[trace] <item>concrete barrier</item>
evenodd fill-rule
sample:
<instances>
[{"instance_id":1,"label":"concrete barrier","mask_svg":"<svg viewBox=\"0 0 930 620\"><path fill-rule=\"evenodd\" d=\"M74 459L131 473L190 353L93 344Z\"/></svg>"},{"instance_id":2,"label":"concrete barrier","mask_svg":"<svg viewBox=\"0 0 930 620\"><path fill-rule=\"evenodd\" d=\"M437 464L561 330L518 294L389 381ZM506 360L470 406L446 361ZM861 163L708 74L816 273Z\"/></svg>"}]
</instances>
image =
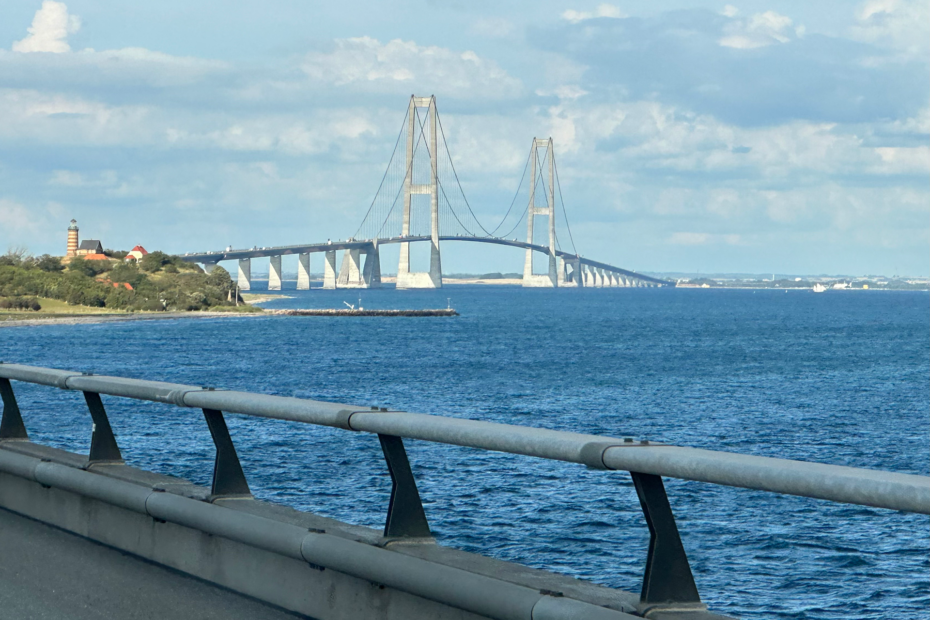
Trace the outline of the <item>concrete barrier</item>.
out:
<instances>
[{"instance_id":1,"label":"concrete barrier","mask_svg":"<svg viewBox=\"0 0 930 620\"><path fill-rule=\"evenodd\" d=\"M85 457L25 441L4 441L0 443L0 507L292 611L323 620L366 618L403 619L421 618L450 619L552 620L561 619L624 620L634 618L639 596L443 547L428 539L401 541L386 538L376 531L254 500L217 500L211 504L210 490L182 480L116 464L92 464L86 471ZM696 608L701 619L720 618Z\"/></svg>"}]
</instances>

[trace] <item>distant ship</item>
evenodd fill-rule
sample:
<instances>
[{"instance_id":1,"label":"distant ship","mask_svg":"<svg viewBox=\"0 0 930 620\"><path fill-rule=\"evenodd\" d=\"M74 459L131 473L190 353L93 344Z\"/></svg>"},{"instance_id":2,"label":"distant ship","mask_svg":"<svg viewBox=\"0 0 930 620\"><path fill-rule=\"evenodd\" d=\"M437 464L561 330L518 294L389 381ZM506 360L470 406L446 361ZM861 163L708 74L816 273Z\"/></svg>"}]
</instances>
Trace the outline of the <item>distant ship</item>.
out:
<instances>
[{"instance_id":1,"label":"distant ship","mask_svg":"<svg viewBox=\"0 0 930 620\"><path fill-rule=\"evenodd\" d=\"M821 293L826 291L827 289L825 286L820 283L817 283L813 286L812 291L816 293Z\"/></svg>"}]
</instances>

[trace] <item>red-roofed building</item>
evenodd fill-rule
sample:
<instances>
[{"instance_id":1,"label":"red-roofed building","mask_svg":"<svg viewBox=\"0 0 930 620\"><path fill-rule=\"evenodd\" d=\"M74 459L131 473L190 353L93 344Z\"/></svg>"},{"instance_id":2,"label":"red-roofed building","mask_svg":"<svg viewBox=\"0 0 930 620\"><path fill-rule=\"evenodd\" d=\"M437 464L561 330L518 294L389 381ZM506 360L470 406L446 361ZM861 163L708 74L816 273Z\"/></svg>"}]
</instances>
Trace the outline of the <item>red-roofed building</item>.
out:
<instances>
[{"instance_id":1,"label":"red-roofed building","mask_svg":"<svg viewBox=\"0 0 930 620\"><path fill-rule=\"evenodd\" d=\"M137 261L142 259L145 255L149 254L146 249L140 245L136 245L127 255L124 260L133 260Z\"/></svg>"}]
</instances>

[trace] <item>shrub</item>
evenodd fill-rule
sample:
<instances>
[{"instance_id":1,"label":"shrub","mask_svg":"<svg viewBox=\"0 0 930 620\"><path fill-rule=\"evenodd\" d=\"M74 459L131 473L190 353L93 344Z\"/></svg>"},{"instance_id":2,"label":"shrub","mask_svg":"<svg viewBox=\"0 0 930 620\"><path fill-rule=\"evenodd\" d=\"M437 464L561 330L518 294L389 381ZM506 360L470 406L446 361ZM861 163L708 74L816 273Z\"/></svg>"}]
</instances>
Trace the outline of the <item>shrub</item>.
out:
<instances>
[{"instance_id":1,"label":"shrub","mask_svg":"<svg viewBox=\"0 0 930 620\"><path fill-rule=\"evenodd\" d=\"M37 257L35 265L38 269L46 272L53 273L64 271L64 267L61 262L60 258L46 254Z\"/></svg>"},{"instance_id":2,"label":"shrub","mask_svg":"<svg viewBox=\"0 0 930 620\"><path fill-rule=\"evenodd\" d=\"M172 257L161 251L156 251L148 254L139 261L139 265L141 269L147 272L154 273L160 271L164 266L173 263Z\"/></svg>"},{"instance_id":3,"label":"shrub","mask_svg":"<svg viewBox=\"0 0 930 620\"><path fill-rule=\"evenodd\" d=\"M110 266L108 261L88 261L80 257L73 257L68 266L69 271L80 273L88 277L93 277L108 270Z\"/></svg>"},{"instance_id":4,"label":"shrub","mask_svg":"<svg viewBox=\"0 0 930 620\"><path fill-rule=\"evenodd\" d=\"M217 265L207 277L207 284L227 291L233 289L233 283L228 271Z\"/></svg>"},{"instance_id":5,"label":"shrub","mask_svg":"<svg viewBox=\"0 0 930 620\"><path fill-rule=\"evenodd\" d=\"M31 297L15 296L17 297L0 298L0 308L5 309L12 309L38 311L42 309L36 297Z\"/></svg>"}]
</instances>

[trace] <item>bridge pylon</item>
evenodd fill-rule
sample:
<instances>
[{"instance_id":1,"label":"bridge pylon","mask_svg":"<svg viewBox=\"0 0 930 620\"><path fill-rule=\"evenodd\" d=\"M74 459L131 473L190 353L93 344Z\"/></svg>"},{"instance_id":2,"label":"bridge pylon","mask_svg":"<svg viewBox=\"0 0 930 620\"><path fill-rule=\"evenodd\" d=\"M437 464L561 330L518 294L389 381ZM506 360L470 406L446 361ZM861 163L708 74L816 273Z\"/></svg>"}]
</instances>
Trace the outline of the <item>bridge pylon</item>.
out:
<instances>
[{"instance_id":1,"label":"bridge pylon","mask_svg":"<svg viewBox=\"0 0 930 620\"><path fill-rule=\"evenodd\" d=\"M406 149L406 170L403 189L404 197L401 237L410 236L412 196L426 194L430 195L430 264L428 272L410 272L409 242L401 242L396 284L397 289L428 288L442 288L441 259L439 241L439 198L438 165L437 114L435 96L421 97L411 96L409 104ZM419 142L417 134L417 108L427 108L427 114L430 167L429 182L425 184L414 183L414 154ZM419 138L424 131L421 126Z\"/></svg>"},{"instance_id":2,"label":"bridge pylon","mask_svg":"<svg viewBox=\"0 0 930 620\"><path fill-rule=\"evenodd\" d=\"M529 191L529 200L527 212L527 243L534 244L534 225L536 216L546 216L548 220L548 272L544 274L533 274L533 249L527 248L526 252L522 285L526 287L558 287L559 283L556 255L555 220L554 185L554 153L552 137L546 140L534 138L530 154L531 172ZM536 196L537 174L543 175L543 164L547 168L546 172L547 182L544 191L547 199L545 207L536 207ZM546 152L542 166L538 161L538 148L545 148Z\"/></svg>"}]
</instances>

